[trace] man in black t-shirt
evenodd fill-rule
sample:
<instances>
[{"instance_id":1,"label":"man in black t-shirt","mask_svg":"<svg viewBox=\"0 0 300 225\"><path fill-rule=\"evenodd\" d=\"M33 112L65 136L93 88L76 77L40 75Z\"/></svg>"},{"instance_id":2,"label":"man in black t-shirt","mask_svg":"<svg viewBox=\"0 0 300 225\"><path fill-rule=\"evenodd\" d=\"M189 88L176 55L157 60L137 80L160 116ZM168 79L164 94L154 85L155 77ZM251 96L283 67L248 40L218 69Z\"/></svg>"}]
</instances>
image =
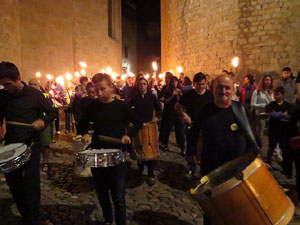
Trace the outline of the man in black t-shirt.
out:
<instances>
[{"instance_id":1,"label":"man in black t-shirt","mask_svg":"<svg viewBox=\"0 0 300 225\"><path fill-rule=\"evenodd\" d=\"M138 131L142 127L142 123L140 119L129 106L126 102L113 99L112 95L113 91L113 84L109 75L101 73L94 75L92 80L99 98L92 100L79 122L79 132L82 136L82 142L87 145L90 141L90 136L88 133L88 128L89 122L93 122L94 130L92 138L91 147L95 149L121 149L121 144L107 141L100 141L98 137L102 135L111 137L121 139L122 144L131 144L131 139ZM120 164L115 166L94 168L91 169L95 187L105 220L105 225L110 225L113 220L112 208L109 193L110 191L115 208L115 217L116 225L125 225L126 223L125 185L126 172L125 163ZM127 126L131 121L134 125L127 130Z\"/></svg>"},{"instance_id":2,"label":"man in black t-shirt","mask_svg":"<svg viewBox=\"0 0 300 225\"><path fill-rule=\"evenodd\" d=\"M281 150L282 150L283 160L282 164L281 164L283 168L283 172L287 177L291 177L293 168L292 161L292 152L288 145L288 139L287 132L289 125L289 120L293 110L294 106L284 100L284 95L285 89L281 86L274 89L274 97L275 101L272 102L266 106L266 112L269 113L270 118L269 119L268 135L269 139L269 145L267 157L267 161L271 166L271 162L272 156L275 148L278 143Z\"/></svg>"},{"instance_id":3,"label":"man in black t-shirt","mask_svg":"<svg viewBox=\"0 0 300 225\"><path fill-rule=\"evenodd\" d=\"M206 90L207 85L207 81L206 77L203 73L199 72L199 73L195 74L193 79L193 83L194 89L191 90L181 96L179 103L176 104L176 111L180 113L184 118L185 122L187 122L190 126L192 121L194 121L194 116L197 110L197 109L206 104L213 101L213 95L210 91ZM185 114L184 110L184 107L186 112Z\"/></svg>"},{"instance_id":4,"label":"man in black t-shirt","mask_svg":"<svg viewBox=\"0 0 300 225\"><path fill-rule=\"evenodd\" d=\"M193 84L194 88L183 95L180 99L179 103L177 103L175 107L177 112L183 116L185 122L190 126L195 119L194 117L197 110L203 106L213 101L213 94L208 90L206 90L207 84L207 77L203 73L199 72L199 73L195 74L193 80ZM187 144L187 149L186 151L189 170L185 178L187 181L191 180L195 170L196 164L194 158L195 152L191 151L189 140L190 132L191 131L187 130L187 136L186 134ZM185 109L186 112L184 112L184 107Z\"/></svg>"},{"instance_id":5,"label":"man in black t-shirt","mask_svg":"<svg viewBox=\"0 0 300 225\"><path fill-rule=\"evenodd\" d=\"M231 99L233 94L233 80L228 76L219 76L214 80L213 85L214 102L209 103L198 110L195 116L195 121L191 128L191 133L190 142L192 150L196 151L199 136L202 140L202 144L198 150L200 151L200 170L201 176L203 176L227 162L232 160L247 153L258 153L258 149L250 129L247 129L245 124L250 125L245 114L240 115L236 115L233 110L233 107L243 107L245 106L240 106L238 102L233 103ZM210 223L204 219L204 224L207 225ZM243 123L240 121L247 121Z\"/></svg>"},{"instance_id":6,"label":"man in black t-shirt","mask_svg":"<svg viewBox=\"0 0 300 225\"><path fill-rule=\"evenodd\" d=\"M40 195L40 173L39 169L40 163L40 131L44 129L45 124L51 122L57 117L57 113L41 92L27 85L21 81L18 69L13 63L7 62L0 62L0 85L4 86L4 90L0 90L0 127L7 132L0 133L0 139L4 137L5 145L16 143L25 143L31 150L31 154L30 158L25 165L4 174L14 200L20 213L22 216L24 225L39 225ZM31 126L15 126L7 124L3 127L4 121L11 121L31 124Z\"/></svg>"}]
</instances>

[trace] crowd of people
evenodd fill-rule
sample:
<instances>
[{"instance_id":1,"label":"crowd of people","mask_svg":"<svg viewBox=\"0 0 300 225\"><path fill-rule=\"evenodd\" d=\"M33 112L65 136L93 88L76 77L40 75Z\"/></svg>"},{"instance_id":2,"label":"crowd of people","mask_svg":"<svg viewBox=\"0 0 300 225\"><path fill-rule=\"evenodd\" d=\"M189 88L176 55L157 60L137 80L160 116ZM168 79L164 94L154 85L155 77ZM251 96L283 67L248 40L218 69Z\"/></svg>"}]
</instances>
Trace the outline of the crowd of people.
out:
<instances>
[{"instance_id":1,"label":"crowd of people","mask_svg":"<svg viewBox=\"0 0 300 225\"><path fill-rule=\"evenodd\" d=\"M61 107L65 112L65 133L72 132L72 126L76 135L74 139L90 145L93 149L120 149L124 152L124 146L129 144L145 123L156 122L159 128L159 146L161 151L168 151L170 133L174 127L176 142L181 151L182 160L187 160L187 173L185 178L188 183L193 177L198 163L200 166L200 175L204 176L221 165L247 153L253 153L261 157L272 167L275 159L282 167L282 173L291 179L293 170L293 162L295 162L298 197L300 203L300 151L288 144L291 138L299 136L300 104L297 87L300 77L294 78L289 67L283 68L282 75L275 84L271 75L260 76L258 83L250 73L244 76L242 85L236 80L234 73L223 70L222 74L211 81L209 76L201 72L194 75L192 81L181 72L179 79L170 72L165 72L165 79L146 79L143 74L127 78L125 83L120 79L112 80L110 76L104 73L95 74L90 82L87 77L81 77L78 84L74 87L74 96L57 83L48 81L43 89L37 79L31 79L27 84L21 81L17 67L13 63L4 62L0 64L0 85L4 86L0 93L0 123L0 139L4 140L6 145L13 143L25 143L30 147L34 142L33 154L28 164L5 175L6 179L18 208L24 218L24 224L38 225L38 214L40 201L39 166L39 151L43 152L43 170L48 171L48 149L54 132L60 133L58 113ZM102 210L106 225L112 224L113 216L109 192L115 205L115 220L117 225L126 225L125 180L125 163L111 167L91 168L95 188ZM142 174L145 164L148 168L147 184L151 186L155 184L155 159L138 161L138 169ZM33 128L5 125L5 120L32 124ZM99 134L120 139L122 144L99 140ZM267 153L261 152L262 146L267 146ZM300 205L296 212L300 214ZM56 127L52 128L53 120Z\"/></svg>"}]
</instances>

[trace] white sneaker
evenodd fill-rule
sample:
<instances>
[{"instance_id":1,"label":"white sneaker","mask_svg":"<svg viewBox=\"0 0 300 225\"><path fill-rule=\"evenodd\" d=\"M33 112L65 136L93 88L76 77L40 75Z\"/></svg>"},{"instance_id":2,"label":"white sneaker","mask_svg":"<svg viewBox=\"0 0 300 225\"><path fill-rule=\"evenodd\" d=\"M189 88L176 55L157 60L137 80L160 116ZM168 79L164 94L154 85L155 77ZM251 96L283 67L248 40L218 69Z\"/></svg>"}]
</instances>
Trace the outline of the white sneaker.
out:
<instances>
[{"instance_id":1,"label":"white sneaker","mask_svg":"<svg viewBox=\"0 0 300 225\"><path fill-rule=\"evenodd\" d=\"M282 162L283 160L282 156L279 155L275 155L273 156L275 161L278 162Z\"/></svg>"},{"instance_id":2,"label":"white sneaker","mask_svg":"<svg viewBox=\"0 0 300 225\"><path fill-rule=\"evenodd\" d=\"M75 136L77 137L73 137L73 140L76 141L81 141L82 136L80 135Z\"/></svg>"}]
</instances>

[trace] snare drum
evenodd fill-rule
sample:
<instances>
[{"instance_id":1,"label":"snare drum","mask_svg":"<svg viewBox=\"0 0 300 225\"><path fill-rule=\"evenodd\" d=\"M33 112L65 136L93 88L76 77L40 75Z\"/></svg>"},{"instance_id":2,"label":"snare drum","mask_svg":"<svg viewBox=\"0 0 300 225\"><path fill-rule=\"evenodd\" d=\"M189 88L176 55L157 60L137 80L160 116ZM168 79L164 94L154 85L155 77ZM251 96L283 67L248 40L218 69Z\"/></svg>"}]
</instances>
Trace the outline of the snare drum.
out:
<instances>
[{"instance_id":1,"label":"snare drum","mask_svg":"<svg viewBox=\"0 0 300 225\"><path fill-rule=\"evenodd\" d=\"M10 144L3 147L0 147L0 172L7 173L12 171L22 166L30 159L31 153L31 149L27 147L28 146L22 143L13 143L15 144Z\"/></svg>"},{"instance_id":2,"label":"snare drum","mask_svg":"<svg viewBox=\"0 0 300 225\"><path fill-rule=\"evenodd\" d=\"M108 167L115 166L117 165L125 162L125 155L121 150L115 149L100 149L102 150L97 149L94 149L90 150L86 150L78 153L77 156L78 165L80 165L84 167L90 167L94 168L103 167Z\"/></svg>"},{"instance_id":3,"label":"snare drum","mask_svg":"<svg viewBox=\"0 0 300 225\"><path fill-rule=\"evenodd\" d=\"M196 188L191 190L191 194L194 195L212 225L222 225L226 224L235 225L287 225L292 218L294 213L294 206L290 199L285 195L283 190L278 184L261 159L249 154L236 159L221 166L202 178L201 177L200 183Z\"/></svg>"},{"instance_id":4,"label":"snare drum","mask_svg":"<svg viewBox=\"0 0 300 225\"><path fill-rule=\"evenodd\" d=\"M132 150L130 155L131 159L144 161L158 159L159 157L158 136L158 130L156 122L151 122L147 123L144 123L143 127L139 130L138 134L133 138L133 150Z\"/></svg>"}]
</instances>

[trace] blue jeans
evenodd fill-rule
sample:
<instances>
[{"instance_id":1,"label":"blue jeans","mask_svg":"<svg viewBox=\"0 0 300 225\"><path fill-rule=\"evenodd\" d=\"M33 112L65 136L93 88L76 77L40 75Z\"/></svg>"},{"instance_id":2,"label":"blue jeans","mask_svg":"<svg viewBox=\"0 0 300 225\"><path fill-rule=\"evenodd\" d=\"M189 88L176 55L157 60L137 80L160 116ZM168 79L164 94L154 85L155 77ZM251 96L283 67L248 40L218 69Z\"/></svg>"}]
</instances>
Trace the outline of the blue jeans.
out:
<instances>
[{"instance_id":1,"label":"blue jeans","mask_svg":"<svg viewBox=\"0 0 300 225\"><path fill-rule=\"evenodd\" d=\"M125 201L126 173L126 166L124 163L119 165L111 167L91 168L94 184L98 198L100 204L102 209L105 222L112 222L113 220L112 208L110 199L109 194L109 190L115 207L115 219L116 225L126 225L126 205Z\"/></svg>"}]
</instances>

